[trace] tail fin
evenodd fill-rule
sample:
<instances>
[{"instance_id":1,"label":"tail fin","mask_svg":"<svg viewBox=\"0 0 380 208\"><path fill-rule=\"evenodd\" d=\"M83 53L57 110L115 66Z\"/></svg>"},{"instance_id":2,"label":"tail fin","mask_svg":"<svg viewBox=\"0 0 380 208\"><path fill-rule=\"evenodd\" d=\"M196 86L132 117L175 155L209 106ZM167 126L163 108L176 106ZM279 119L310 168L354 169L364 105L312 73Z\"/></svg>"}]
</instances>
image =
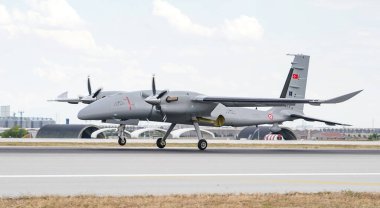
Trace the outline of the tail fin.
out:
<instances>
[{"instance_id":1,"label":"tail fin","mask_svg":"<svg viewBox=\"0 0 380 208\"><path fill-rule=\"evenodd\" d=\"M286 80L282 91L280 97L281 98L293 98L304 99L305 97L307 81L310 56L306 55L298 54L295 55L291 54L287 54L294 56L294 59L292 63ZM303 112L304 104L297 104L295 106L291 106L287 107L289 108L296 111Z\"/></svg>"}]
</instances>

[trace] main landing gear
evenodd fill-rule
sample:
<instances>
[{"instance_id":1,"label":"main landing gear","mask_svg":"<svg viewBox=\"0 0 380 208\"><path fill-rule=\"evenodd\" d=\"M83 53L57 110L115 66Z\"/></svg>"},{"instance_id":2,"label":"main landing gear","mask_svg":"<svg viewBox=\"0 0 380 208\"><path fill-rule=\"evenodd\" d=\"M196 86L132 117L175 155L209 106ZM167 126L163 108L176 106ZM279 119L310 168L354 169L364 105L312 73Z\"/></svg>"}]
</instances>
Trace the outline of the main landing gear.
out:
<instances>
[{"instance_id":1,"label":"main landing gear","mask_svg":"<svg viewBox=\"0 0 380 208\"><path fill-rule=\"evenodd\" d=\"M125 128L125 124L120 124L120 126L118 128L118 143L120 146L124 146L126 143L126 137Z\"/></svg>"},{"instance_id":2,"label":"main landing gear","mask_svg":"<svg viewBox=\"0 0 380 208\"><path fill-rule=\"evenodd\" d=\"M198 140L198 149L203 151L204 150L207 148L208 144L206 140L202 138L202 136L197 119L195 118L193 118L193 124L195 128L197 134ZM166 144L166 140L170 134L171 132L174 128L176 124L174 123L172 123L169 128L165 134L163 138L158 138L156 142L157 147L163 149L161 148L165 148Z\"/></svg>"},{"instance_id":3,"label":"main landing gear","mask_svg":"<svg viewBox=\"0 0 380 208\"><path fill-rule=\"evenodd\" d=\"M158 138L156 142L157 147L163 149L161 148L165 148L166 144L166 140L170 134L171 132L174 128L176 124L177 123L172 123L169 128L165 134L163 138Z\"/></svg>"},{"instance_id":4,"label":"main landing gear","mask_svg":"<svg viewBox=\"0 0 380 208\"><path fill-rule=\"evenodd\" d=\"M206 149L208 145L206 140L202 138L202 134L199 127L198 120L195 118L193 118L193 124L195 128L198 139L198 149L203 151L204 150Z\"/></svg>"},{"instance_id":5,"label":"main landing gear","mask_svg":"<svg viewBox=\"0 0 380 208\"><path fill-rule=\"evenodd\" d=\"M202 139L198 141L198 149L201 150L205 150L207 148L207 144L208 145L206 140L204 139Z\"/></svg>"}]
</instances>

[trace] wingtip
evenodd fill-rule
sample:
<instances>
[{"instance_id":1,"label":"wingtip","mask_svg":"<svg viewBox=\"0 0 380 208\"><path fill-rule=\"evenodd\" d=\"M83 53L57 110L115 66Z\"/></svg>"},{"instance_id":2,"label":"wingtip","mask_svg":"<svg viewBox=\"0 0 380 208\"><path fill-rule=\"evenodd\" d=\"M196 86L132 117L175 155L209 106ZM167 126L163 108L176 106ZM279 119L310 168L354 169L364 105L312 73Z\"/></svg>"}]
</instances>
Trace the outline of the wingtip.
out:
<instances>
[{"instance_id":1,"label":"wingtip","mask_svg":"<svg viewBox=\"0 0 380 208\"><path fill-rule=\"evenodd\" d=\"M362 90L358 90L352 93L353 96L352 97L356 96L357 95L363 91L365 89L360 89Z\"/></svg>"},{"instance_id":2,"label":"wingtip","mask_svg":"<svg viewBox=\"0 0 380 208\"><path fill-rule=\"evenodd\" d=\"M365 90L363 89L359 90L358 90L353 93L360 93Z\"/></svg>"}]
</instances>

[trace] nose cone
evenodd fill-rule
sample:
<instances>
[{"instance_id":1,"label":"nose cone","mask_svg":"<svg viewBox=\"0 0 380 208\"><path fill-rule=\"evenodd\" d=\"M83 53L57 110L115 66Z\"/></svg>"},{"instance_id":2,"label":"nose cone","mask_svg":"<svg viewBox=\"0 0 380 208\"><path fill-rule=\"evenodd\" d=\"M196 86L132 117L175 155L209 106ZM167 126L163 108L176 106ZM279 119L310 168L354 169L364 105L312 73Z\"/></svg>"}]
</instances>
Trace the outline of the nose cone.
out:
<instances>
[{"instance_id":1,"label":"nose cone","mask_svg":"<svg viewBox=\"0 0 380 208\"><path fill-rule=\"evenodd\" d=\"M118 114L114 106L115 100L121 99L120 98L113 96L109 96L93 102L81 110L79 112L77 116L79 119L84 120L104 120L113 118L114 116Z\"/></svg>"},{"instance_id":2,"label":"nose cone","mask_svg":"<svg viewBox=\"0 0 380 208\"><path fill-rule=\"evenodd\" d=\"M90 106L88 106L79 111L78 116L77 114L78 119L83 120L91 120L92 114L93 114L90 108Z\"/></svg>"}]
</instances>

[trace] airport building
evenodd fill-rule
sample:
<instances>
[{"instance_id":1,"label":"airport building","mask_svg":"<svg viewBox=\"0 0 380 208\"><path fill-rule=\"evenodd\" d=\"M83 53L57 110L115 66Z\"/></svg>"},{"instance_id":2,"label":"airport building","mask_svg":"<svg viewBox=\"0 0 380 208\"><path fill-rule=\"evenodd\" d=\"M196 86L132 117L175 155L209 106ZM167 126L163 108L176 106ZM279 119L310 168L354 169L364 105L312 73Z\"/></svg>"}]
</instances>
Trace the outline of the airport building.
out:
<instances>
[{"instance_id":1,"label":"airport building","mask_svg":"<svg viewBox=\"0 0 380 208\"><path fill-rule=\"evenodd\" d=\"M48 124L53 124L57 123L51 118L33 117L0 117L0 128L11 128L15 126L18 126L22 128L40 128Z\"/></svg>"},{"instance_id":2,"label":"airport building","mask_svg":"<svg viewBox=\"0 0 380 208\"><path fill-rule=\"evenodd\" d=\"M20 112L20 117L17 117L15 112L12 117L9 104L8 106L0 106L0 128L12 128L16 126L18 126L22 128L27 128L38 129L46 125L50 124L54 124L56 123L52 118L34 117L23 117L22 114L24 112Z\"/></svg>"},{"instance_id":3,"label":"airport building","mask_svg":"<svg viewBox=\"0 0 380 208\"><path fill-rule=\"evenodd\" d=\"M10 117L10 107L9 105L7 106L0 106L0 117Z\"/></svg>"}]
</instances>

